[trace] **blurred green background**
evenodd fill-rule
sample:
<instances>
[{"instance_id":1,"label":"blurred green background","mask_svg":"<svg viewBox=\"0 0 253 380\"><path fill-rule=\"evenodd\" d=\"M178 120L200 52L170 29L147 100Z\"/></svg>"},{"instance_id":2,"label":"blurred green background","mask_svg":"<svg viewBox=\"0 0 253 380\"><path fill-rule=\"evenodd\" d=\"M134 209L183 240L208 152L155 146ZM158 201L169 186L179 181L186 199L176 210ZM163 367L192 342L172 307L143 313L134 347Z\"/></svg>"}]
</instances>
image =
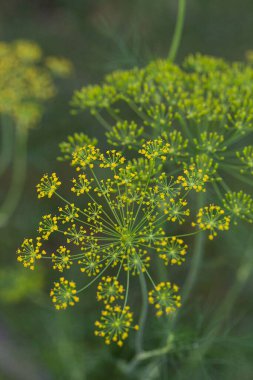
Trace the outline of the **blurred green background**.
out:
<instances>
[{"instance_id":1,"label":"blurred green background","mask_svg":"<svg viewBox=\"0 0 253 380\"><path fill-rule=\"evenodd\" d=\"M42 270L37 273L28 272L16 263L16 249L25 236L29 236L34 229L43 213L49 212L49 203L37 201L35 186L43 172L56 170L60 175L66 168L56 160L58 145L69 134L79 131L98 137L101 146L104 141L103 132L88 114L71 117L69 103L73 91L86 84L100 81L104 74L118 68L130 68L136 65L143 65L156 57L165 57L169 47L177 14L177 0L11 0L0 3L0 40L8 42L20 38L36 41L47 55L64 56L73 62L76 71L71 77L58 83L58 95L47 103L42 123L29 133L29 150L28 173L24 192L18 208L7 226L0 230L0 380L21 379L27 380L48 379L74 380L123 379L119 364L120 360L131 357L131 342L122 349L104 347L102 342L92 336L93 322L97 314L94 299L94 288L83 295L82 301L75 309L60 313L55 312L51 305L48 294L49 274ZM223 57L229 60L244 60L245 51L253 48L253 0L188 0L186 21L182 43L177 59L179 63L189 53L199 52ZM253 356L252 293L252 284L249 283L240 296L225 329L213 338L213 345L205 360L195 368L185 360L185 366L178 368L178 357L170 361L169 373L167 358L160 358L161 372L156 373L156 368L142 367L142 371L135 374L137 379L188 379L189 373L193 379L253 379L253 365L251 361ZM250 228L238 228L237 233L230 233L207 248L208 254L194 298L191 323L186 324L182 336L182 342L192 341L203 333L212 314L232 283L240 252L253 246L249 240ZM147 341L147 347L159 341L164 326L151 325L151 331ZM1 178L0 199L7 193L10 172ZM211 336L214 327L209 325L208 332ZM182 347L180 364L185 354Z\"/></svg>"}]
</instances>

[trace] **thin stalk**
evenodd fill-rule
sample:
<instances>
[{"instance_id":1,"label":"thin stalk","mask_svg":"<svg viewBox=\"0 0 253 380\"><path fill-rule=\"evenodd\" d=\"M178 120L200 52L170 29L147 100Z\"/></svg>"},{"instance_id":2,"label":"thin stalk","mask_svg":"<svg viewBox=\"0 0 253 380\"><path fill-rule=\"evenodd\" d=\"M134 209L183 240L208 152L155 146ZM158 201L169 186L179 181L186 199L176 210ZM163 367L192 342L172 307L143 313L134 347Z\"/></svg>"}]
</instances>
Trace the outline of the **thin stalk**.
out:
<instances>
[{"instance_id":1,"label":"thin stalk","mask_svg":"<svg viewBox=\"0 0 253 380\"><path fill-rule=\"evenodd\" d=\"M3 202L0 207L0 228L6 225L8 221L14 212L17 206L21 196L23 189L25 181L26 172L27 156L27 130L16 127L15 149L12 174L12 181L8 192Z\"/></svg>"},{"instance_id":2,"label":"thin stalk","mask_svg":"<svg viewBox=\"0 0 253 380\"><path fill-rule=\"evenodd\" d=\"M112 262L112 259L101 272L87 284L83 287L81 289L77 290L76 294L77 294L85 290L101 277L104 272L108 269Z\"/></svg>"},{"instance_id":3,"label":"thin stalk","mask_svg":"<svg viewBox=\"0 0 253 380\"><path fill-rule=\"evenodd\" d=\"M130 272L128 268L127 272L127 276L126 291L125 298L124 302L123 309L124 310L127 304L129 293L130 276ZM129 258L128 260L128 266L129 264Z\"/></svg>"},{"instance_id":4,"label":"thin stalk","mask_svg":"<svg viewBox=\"0 0 253 380\"><path fill-rule=\"evenodd\" d=\"M168 56L168 60L174 62L175 59L178 51L179 46L181 41L184 23L185 17L186 4L186 0L178 0L178 11L176 24L172 41Z\"/></svg>"},{"instance_id":5,"label":"thin stalk","mask_svg":"<svg viewBox=\"0 0 253 380\"><path fill-rule=\"evenodd\" d=\"M126 374L130 374L133 373L136 368L139 364L139 363L143 361L160 357L167 354L175 349L173 340L173 336L171 333L168 337L166 345L160 348L148 351L142 351L137 354L127 365L123 366L122 367L122 368Z\"/></svg>"},{"instance_id":6,"label":"thin stalk","mask_svg":"<svg viewBox=\"0 0 253 380\"><path fill-rule=\"evenodd\" d=\"M139 321L139 330L138 330L136 335L135 346L136 354L138 354L143 351L143 341L145 326L148 310L148 294L146 280L144 275L142 271L139 276L140 285L142 297L142 306Z\"/></svg>"}]
</instances>

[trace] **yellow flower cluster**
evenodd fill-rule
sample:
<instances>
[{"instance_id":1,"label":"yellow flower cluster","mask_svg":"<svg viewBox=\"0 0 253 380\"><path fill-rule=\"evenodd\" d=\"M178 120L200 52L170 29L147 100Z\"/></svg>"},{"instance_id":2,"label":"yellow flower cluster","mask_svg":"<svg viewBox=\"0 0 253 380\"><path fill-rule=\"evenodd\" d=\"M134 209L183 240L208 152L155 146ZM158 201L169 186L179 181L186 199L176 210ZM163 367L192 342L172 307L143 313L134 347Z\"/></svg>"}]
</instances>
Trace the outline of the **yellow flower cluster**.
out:
<instances>
[{"instance_id":1,"label":"yellow flower cluster","mask_svg":"<svg viewBox=\"0 0 253 380\"><path fill-rule=\"evenodd\" d=\"M97 291L97 300L99 301L103 300L105 304L109 303L113 303L115 300L124 298L123 294L124 292L124 288L119 282L116 277L106 276L108 277L102 277L102 281L98 284Z\"/></svg>"},{"instance_id":2,"label":"yellow flower cluster","mask_svg":"<svg viewBox=\"0 0 253 380\"><path fill-rule=\"evenodd\" d=\"M75 178L72 180L73 186L71 189L71 191L75 193L78 196L85 194L83 193L88 193L91 189L91 181L88 180L86 175L84 174L80 174L79 176L78 174L78 179L75 179Z\"/></svg>"},{"instance_id":3,"label":"yellow flower cluster","mask_svg":"<svg viewBox=\"0 0 253 380\"><path fill-rule=\"evenodd\" d=\"M45 174L42 178L40 182L36 187L37 188L38 198L41 198L46 197L51 198L52 196L59 187L61 184L58 177L57 177L56 173L52 173L50 177L48 174Z\"/></svg>"},{"instance_id":4,"label":"yellow flower cluster","mask_svg":"<svg viewBox=\"0 0 253 380\"><path fill-rule=\"evenodd\" d=\"M123 344L124 340L126 340L129 334L130 329L138 330L138 325L133 325L133 314L130 310L129 306L124 306L126 307L122 309L119 305L113 306L107 304L105 308L102 312L100 320L95 322L95 327L96 325L97 330L95 330L95 335L99 336L104 338L107 345L114 341L120 348Z\"/></svg>"},{"instance_id":5,"label":"yellow flower cluster","mask_svg":"<svg viewBox=\"0 0 253 380\"><path fill-rule=\"evenodd\" d=\"M210 230L209 239L213 240L216 235L217 237L217 230L220 231L225 231L229 229L230 223L231 218L225 214L225 211L219 206L214 205L210 205L200 209L197 215L197 221L192 223L193 227L197 225L201 230Z\"/></svg>"},{"instance_id":6,"label":"yellow flower cluster","mask_svg":"<svg viewBox=\"0 0 253 380\"><path fill-rule=\"evenodd\" d=\"M85 145L73 153L72 162L71 162L73 166L76 166L76 170L79 171L82 169L85 169L88 165L91 169L95 165L92 163L98 159L99 151L96 147L90 144L89 145Z\"/></svg>"},{"instance_id":7,"label":"yellow flower cluster","mask_svg":"<svg viewBox=\"0 0 253 380\"><path fill-rule=\"evenodd\" d=\"M71 259L71 254L69 248L68 250L65 246L61 246L57 249L56 254L52 252L52 257L53 269L58 270L62 273L64 269L69 269L73 262Z\"/></svg>"},{"instance_id":8,"label":"yellow flower cluster","mask_svg":"<svg viewBox=\"0 0 253 380\"><path fill-rule=\"evenodd\" d=\"M17 255L17 260L22 263L25 267L34 270L35 266L35 261L42 258L42 255L46 255L46 251L41 249L42 244L41 241L41 237L37 237L35 244L33 240L34 239L25 239L22 244L20 248L17 250L18 257Z\"/></svg>"},{"instance_id":9,"label":"yellow flower cluster","mask_svg":"<svg viewBox=\"0 0 253 380\"><path fill-rule=\"evenodd\" d=\"M159 317L164 314L164 313L168 315L176 311L177 308L181 307L181 296L177 294L179 290L178 286L170 283L171 282L162 282L157 285L155 289L149 292L149 303L154 305L157 310L156 315Z\"/></svg>"},{"instance_id":10,"label":"yellow flower cluster","mask_svg":"<svg viewBox=\"0 0 253 380\"><path fill-rule=\"evenodd\" d=\"M178 181L181 182L183 187L187 190L189 190L193 189L197 192L205 192L206 190L205 186L208 181L209 181L209 177L208 175L204 173L202 169L197 169L195 164L191 164L188 169L184 169L184 175L180 176L178 176Z\"/></svg>"},{"instance_id":11,"label":"yellow flower cluster","mask_svg":"<svg viewBox=\"0 0 253 380\"><path fill-rule=\"evenodd\" d=\"M54 304L56 309L58 310L67 308L67 306L73 306L79 301L79 297L77 295L76 286L74 282L64 279L64 277L60 277L59 282L54 282L54 288L51 290L50 295L52 297L52 301Z\"/></svg>"},{"instance_id":12,"label":"yellow flower cluster","mask_svg":"<svg viewBox=\"0 0 253 380\"><path fill-rule=\"evenodd\" d=\"M39 224L39 228L38 230L44 240L48 240L49 237L53 232L58 230L58 226L57 221L58 220L56 216L52 216L51 214L47 214L42 217L42 221Z\"/></svg>"},{"instance_id":13,"label":"yellow flower cluster","mask_svg":"<svg viewBox=\"0 0 253 380\"><path fill-rule=\"evenodd\" d=\"M42 113L42 103L46 100L51 98L55 95L56 91L53 79L53 74L57 72L59 76L66 77L72 72L72 65L68 60L51 57L44 60L42 50L36 43L25 40L18 40L10 43L0 42L0 114L7 115L13 119L16 124L24 128L29 128L33 126L40 120Z\"/></svg>"},{"instance_id":14,"label":"yellow flower cluster","mask_svg":"<svg viewBox=\"0 0 253 380\"><path fill-rule=\"evenodd\" d=\"M185 261L185 256L187 252L188 247L181 238L176 238L175 236L170 239L169 239L165 237L160 240L159 239L156 243L157 247L157 252L160 252L159 257L163 259L166 265L170 264L173 265L175 264L180 265Z\"/></svg>"},{"instance_id":15,"label":"yellow flower cluster","mask_svg":"<svg viewBox=\"0 0 253 380\"><path fill-rule=\"evenodd\" d=\"M149 281L153 288L149 294L149 302L154 304L158 315L172 313L181 305L177 286L165 281L157 285L151 274L158 257L165 266L184 264L188 247L181 237L197 234L197 230L181 235L174 232L171 235L167 232L175 230L175 223L182 226L191 215L188 199L190 192L198 192L206 183L208 177L192 164L189 174L186 169L183 176L168 176L163 169L163 163L169 155L170 145L164 138L159 137L141 146L140 150L141 158L128 161L119 151L109 150L103 153L98 148L88 144L73 150L71 166L77 169L70 187L72 197L76 194L76 200L71 202L57 192L61 183L56 173L44 175L37 188L39 198L56 196L61 203L56 214L45 214L39 224L39 237L35 249L32 242L25 240L18 252L18 259L33 270L35 261L45 258L52 268L61 273L67 271L72 267L79 270L89 281L77 290L74 282L70 282L63 277L56 283L50 295L57 309L64 309L69 305L74 305L78 300L77 293L82 292L97 281L97 298L104 306L100 320L96 322L96 335L104 338L107 343L116 342L120 347L129 334L130 329L137 329L133 324L133 313L129 310L130 283L132 276L142 276ZM228 230L228 216L217 206L212 205L200 210L194 225L203 230L210 229L213 236L217 230ZM58 236L60 246L50 255L41 250L41 240L47 241L53 234ZM191 226L189 222L187 233Z\"/></svg>"},{"instance_id":16,"label":"yellow flower cluster","mask_svg":"<svg viewBox=\"0 0 253 380\"><path fill-rule=\"evenodd\" d=\"M109 151L109 150L106 152L107 156L101 156L101 161L102 161L100 165L101 168L109 168L113 170L114 169L125 162L125 157L123 157L121 152L116 152L118 151L114 150Z\"/></svg>"},{"instance_id":17,"label":"yellow flower cluster","mask_svg":"<svg viewBox=\"0 0 253 380\"><path fill-rule=\"evenodd\" d=\"M166 155L170 152L170 144L166 142L161 138L153 140L151 140L146 142L139 151L139 153L140 153L150 160L151 159L159 158L163 161L167 160L166 159Z\"/></svg>"}]
</instances>

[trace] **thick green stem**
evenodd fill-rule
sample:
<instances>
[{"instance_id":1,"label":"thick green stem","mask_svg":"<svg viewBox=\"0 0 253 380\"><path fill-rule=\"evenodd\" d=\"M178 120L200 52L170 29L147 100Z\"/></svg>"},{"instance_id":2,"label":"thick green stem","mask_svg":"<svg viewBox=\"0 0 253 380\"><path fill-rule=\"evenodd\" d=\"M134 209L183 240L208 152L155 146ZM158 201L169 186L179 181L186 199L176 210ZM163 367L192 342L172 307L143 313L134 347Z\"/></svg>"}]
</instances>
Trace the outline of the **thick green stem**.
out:
<instances>
[{"instance_id":1,"label":"thick green stem","mask_svg":"<svg viewBox=\"0 0 253 380\"><path fill-rule=\"evenodd\" d=\"M168 56L168 60L172 61L173 62L175 60L178 50L181 40L183 29L185 16L186 4L186 0L178 0L178 11L177 20L174 33L172 40L172 41Z\"/></svg>"},{"instance_id":2,"label":"thick green stem","mask_svg":"<svg viewBox=\"0 0 253 380\"><path fill-rule=\"evenodd\" d=\"M13 129L11 124L9 118L2 114L1 119L1 127L0 125L1 132L1 136L0 157L0 176L4 173L11 160L12 149L13 135Z\"/></svg>"},{"instance_id":3,"label":"thick green stem","mask_svg":"<svg viewBox=\"0 0 253 380\"><path fill-rule=\"evenodd\" d=\"M206 241L206 235L202 232L196 235L191 265L185 282L183 286L184 286L182 296L182 300L184 304L187 300L196 282L203 257L205 241ZM202 193L198 196L197 203L197 209L201 208L203 206L205 198L204 193Z\"/></svg>"},{"instance_id":4,"label":"thick green stem","mask_svg":"<svg viewBox=\"0 0 253 380\"><path fill-rule=\"evenodd\" d=\"M148 296L146 280L144 275L141 271L139 278L141 291L142 297L142 305L141 312L139 320L139 329L136 335L136 339L135 344L136 353L139 354L143 349L143 341L145 326L148 310Z\"/></svg>"},{"instance_id":5,"label":"thick green stem","mask_svg":"<svg viewBox=\"0 0 253 380\"><path fill-rule=\"evenodd\" d=\"M21 196L25 180L26 171L27 151L27 130L17 127L16 129L15 148L13 167L12 174L12 181L8 192L3 202L0 207L0 228L6 225L9 219L14 212L17 206Z\"/></svg>"}]
</instances>

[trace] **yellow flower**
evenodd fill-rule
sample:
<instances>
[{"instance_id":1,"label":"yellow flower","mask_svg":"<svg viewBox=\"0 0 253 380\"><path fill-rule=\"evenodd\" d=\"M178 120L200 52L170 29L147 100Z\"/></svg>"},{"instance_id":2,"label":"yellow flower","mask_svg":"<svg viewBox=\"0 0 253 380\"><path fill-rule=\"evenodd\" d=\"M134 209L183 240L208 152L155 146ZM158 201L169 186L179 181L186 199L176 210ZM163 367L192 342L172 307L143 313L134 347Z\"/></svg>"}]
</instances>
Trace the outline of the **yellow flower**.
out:
<instances>
[{"instance_id":1,"label":"yellow flower","mask_svg":"<svg viewBox=\"0 0 253 380\"><path fill-rule=\"evenodd\" d=\"M52 302L54 303L55 307L57 310L61 309L65 309L69 306L72 306L79 301L79 297L77 296L76 285L73 281L67 281L64 277L60 277L59 282L54 282L54 288L51 290L50 295L52 298Z\"/></svg>"},{"instance_id":2,"label":"yellow flower","mask_svg":"<svg viewBox=\"0 0 253 380\"><path fill-rule=\"evenodd\" d=\"M104 338L106 344L115 343L121 347L125 339L127 339L130 329L138 330L138 325L133 326L133 314L130 310L129 306L126 306L122 309L119 305L113 306L107 304L105 308L102 312L100 320L95 322L96 331L95 329L95 335Z\"/></svg>"},{"instance_id":3,"label":"yellow flower","mask_svg":"<svg viewBox=\"0 0 253 380\"><path fill-rule=\"evenodd\" d=\"M61 184L58 177L57 177L56 173L52 173L50 177L48 174L45 174L42 178L40 182L36 187L37 188L38 198L41 198L46 197L51 198L52 196L59 187Z\"/></svg>"},{"instance_id":4,"label":"yellow flower","mask_svg":"<svg viewBox=\"0 0 253 380\"><path fill-rule=\"evenodd\" d=\"M181 296L177 294L179 290L178 286L169 282L162 282L157 285L155 289L149 292L149 302L150 304L154 304L157 311L156 314L159 318L164 313L168 315L175 312L177 308L181 307Z\"/></svg>"},{"instance_id":5,"label":"yellow flower","mask_svg":"<svg viewBox=\"0 0 253 380\"><path fill-rule=\"evenodd\" d=\"M35 242L31 239L25 239L22 244L20 248L17 250L18 257L17 258L18 261L23 263L24 267L34 270L36 260L42 259L42 255L46 255L46 254L45 250L41 250L42 243L41 242L41 238L37 237Z\"/></svg>"}]
</instances>

